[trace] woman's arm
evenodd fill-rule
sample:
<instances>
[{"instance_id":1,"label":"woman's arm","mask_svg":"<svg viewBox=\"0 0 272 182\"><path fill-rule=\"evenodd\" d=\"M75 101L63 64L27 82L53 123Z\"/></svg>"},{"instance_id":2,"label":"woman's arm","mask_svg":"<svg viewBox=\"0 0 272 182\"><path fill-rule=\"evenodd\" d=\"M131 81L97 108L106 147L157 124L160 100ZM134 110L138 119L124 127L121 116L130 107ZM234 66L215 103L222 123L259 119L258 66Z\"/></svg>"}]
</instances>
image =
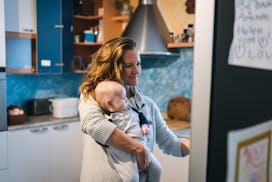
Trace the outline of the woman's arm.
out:
<instances>
[{"instance_id":1,"label":"woman's arm","mask_svg":"<svg viewBox=\"0 0 272 182\"><path fill-rule=\"evenodd\" d=\"M112 147L117 148L119 149L135 155L138 163L138 168L141 169L147 169L150 163L149 156L149 150L146 148L140 143L133 139L129 137L125 134L118 128L116 128L106 143L108 145Z\"/></svg>"},{"instance_id":2,"label":"woman's arm","mask_svg":"<svg viewBox=\"0 0 272 182\"><path fill-rule=\"evenodd\" d=\"M139 169L144 169L148 167L149 163L149 153L147 149L140 143L134 140L128 136L119 129L118 129L116 125L106 119L103 114L101 109L95 100L91 96L86 102L81 94L78 110L79 108L79 112L81 123L81 127L83 132L89 135L96 141L102 144L117 148L124 151L135 155L138 161Z\"/></svg>"}]
</instances>

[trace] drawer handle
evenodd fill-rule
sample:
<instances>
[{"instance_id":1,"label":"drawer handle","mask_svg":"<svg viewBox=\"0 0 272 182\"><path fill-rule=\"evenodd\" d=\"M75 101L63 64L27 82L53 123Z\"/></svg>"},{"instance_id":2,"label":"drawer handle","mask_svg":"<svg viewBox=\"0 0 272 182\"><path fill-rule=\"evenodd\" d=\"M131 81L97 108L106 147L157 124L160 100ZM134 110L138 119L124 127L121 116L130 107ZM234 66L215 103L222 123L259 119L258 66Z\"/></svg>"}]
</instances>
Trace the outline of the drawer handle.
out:
<instances>
[{"instance_id":1,"label":"drawer handle","mask_svg":"<svg viewBox=\"0 0 272 182\"><path fill-rule=\"evenodd\" d=\"M68 126L67 124L63 124L61 125L53 126L52 128L55 130L65 130L69 127Z\"/></svg>"},{"instance_id":2,"label":"drawer handle","mask_svg":"<svg viewBox=\"0 0 272 182\"><path fill-rule=\"evenodd\" d=\"M63 67L64 65L64 63L56 63L55 66Z\"/></svg>"},{"instance_id":3,"label":"drawer handle","mask_svg":"<svg viewBox=\"0 0 272 182\"><path fill-rule=\"evenodd\" d=\"M30 130L31 132L37 134L41 134L46 132L49 130L45 127L41 127L43 128L35 128Z\"/></svg>"},{"instance_id":4,"label":"drawer handle","mask_svg":"<svg viewBox=\"0 0 272 182\"><path fill-rule=\"evenodd\" d=\"M25 31L23 32L34 32L34 30L33 29L25 28L21 30Z\"/></svg>"}]
</instances>

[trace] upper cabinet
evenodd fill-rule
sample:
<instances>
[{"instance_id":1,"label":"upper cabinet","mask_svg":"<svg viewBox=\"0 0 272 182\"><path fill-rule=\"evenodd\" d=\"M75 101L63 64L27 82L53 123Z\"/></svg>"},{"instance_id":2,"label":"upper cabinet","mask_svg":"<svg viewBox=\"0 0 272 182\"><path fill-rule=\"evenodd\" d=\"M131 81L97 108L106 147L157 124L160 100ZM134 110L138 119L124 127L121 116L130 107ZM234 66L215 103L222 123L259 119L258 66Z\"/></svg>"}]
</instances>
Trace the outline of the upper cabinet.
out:
<instances>
[{"instance_id":1,"label":"upper cabinet","mask_svg":"<svg viewBox=\"0 0 272 182\"><path fill-rule=\"evenodd\" d=\"M16 33L21 32L19 33L35 34L36 32L36 0L5 0L5 23L6 21L5 27L6 31Z\"/></svg>"},{"instance_id":2,"label":"upper cabinet","mask_svg":"<svg viewBox=\"0 0 272 182\"><path fill-rule=\"evenodd\" d=\"M114 0L5 0L5 6L7 58L7 73L24 74L49 73L80 72L86 67L90 60L90 56L99 49L104 42L112 38L120 36L124 27L122 21L113 19L121 13L114 8Z\"/></svg>"},{"instance_id":3,"label":"upper cabinet","mask_svg":"<svg viewBox=\"0 0 272 182\"><path fill-rule=\"evenodd\" d=\"M73 0L37 0L37 34L36 38L37 50L37 64L36 68L38 73L58 73L67 72L71 71L72 51L73 35L72 31L73 11Z\"/></svg>"}]
</instances>

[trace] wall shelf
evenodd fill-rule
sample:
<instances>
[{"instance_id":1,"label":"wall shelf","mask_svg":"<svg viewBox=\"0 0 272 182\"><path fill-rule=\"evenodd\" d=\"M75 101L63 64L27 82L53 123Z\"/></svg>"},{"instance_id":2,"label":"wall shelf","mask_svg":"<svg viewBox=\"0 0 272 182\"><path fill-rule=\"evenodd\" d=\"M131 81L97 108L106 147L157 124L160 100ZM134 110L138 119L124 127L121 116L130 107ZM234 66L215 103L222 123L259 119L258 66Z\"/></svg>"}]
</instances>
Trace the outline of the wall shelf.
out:
<instances>
[{"instance_id":1,"label":"wall shelf","mask_svg":"<svg viewBox=\"0 0 272 182\"><path fill-rule=\"evenodd\" d=\"M115 16L112 18L114 21L118 21L125 22L129 21L130 17L131 16L127 15L125 16Z\"/></svg>"},{"instance_id":2,"label":"wall shelf","mask_svg":"<svg viewBox=\"0 0 272 182\"><path fill-rule=\"evenodd\" d=\"M182 42L178 43L168 43L167 46L169 48L180 48L193 47L194 46L194 42Z\"/></svg>"},{"instance_id":3,"label":"wall shelf","mask_svg":"<svg viewBox=\"0 0 272 182\"><path fill-rule=\"evenodd\" d=\"M6 37L22 38L35 39L36 39L36 34L34 33L28 33L14 32L10 32L6 31Z\"/></svg>"},{"instance_id":4,"label":"wall shelf","mask_svg":"<svg viewBox=\"0 0 272 182\"><path fill-rule=\"evenodd\" d=\"M96 20L103 19L103 16L88 16L74 15L75 20L76 19L89 20Z\"/></svg>"}]
</instances>

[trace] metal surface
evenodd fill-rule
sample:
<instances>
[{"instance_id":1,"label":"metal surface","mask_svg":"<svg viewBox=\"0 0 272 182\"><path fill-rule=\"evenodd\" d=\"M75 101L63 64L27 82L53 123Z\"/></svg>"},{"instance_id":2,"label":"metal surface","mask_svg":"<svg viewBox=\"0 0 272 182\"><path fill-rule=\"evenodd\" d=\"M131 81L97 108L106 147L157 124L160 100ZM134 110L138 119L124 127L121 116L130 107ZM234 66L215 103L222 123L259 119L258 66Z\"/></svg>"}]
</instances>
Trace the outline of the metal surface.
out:
<instances>
[{"instance_id":1,"label":"metal surface","mask_svg":"<svg viewBox=\"0 0 272 182\"><path fill-rule=\"evenodd\" d=\"M175 53L169 52L166 45L168 41L169 33L168 29L155 2L148 0L140 2L137 8L125 30L122 36L128 37L136 41L137 47L139 51L142 58L157 57L161 57L161 59L167 59L171 56L177 57L180 55Z\"/></svg>"},{"instance_id":2,"label":"metal surface","mask_svg":"<svg viewBox=\"0 0 272 182\"><path fill-rule=\"evenodd\" d=\"M1 67L0 68L0 131L5 130L7 130L7 120L6 103L6 77L5 68Z\"/></svg>"}]
</instances>

